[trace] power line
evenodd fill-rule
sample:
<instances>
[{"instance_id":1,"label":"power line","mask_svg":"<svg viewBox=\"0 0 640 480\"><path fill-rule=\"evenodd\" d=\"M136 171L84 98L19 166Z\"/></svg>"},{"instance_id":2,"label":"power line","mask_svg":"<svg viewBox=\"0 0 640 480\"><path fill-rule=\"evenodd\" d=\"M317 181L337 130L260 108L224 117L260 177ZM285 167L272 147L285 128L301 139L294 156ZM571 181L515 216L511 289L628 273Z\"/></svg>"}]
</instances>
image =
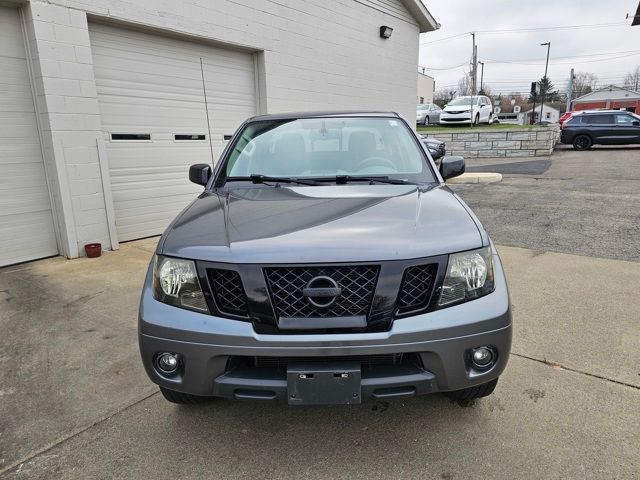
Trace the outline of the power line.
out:
<instances>
[{"instance_id":1,"label":"power line","mask_svg":"<svg viewBox=\"0 0 640 480\"><path fill-rule=\"evenodd\" d=\"M469 60L464 62L464 63L452 67L440 68L423 66L419 66L420 69L425 68L423 69L431 70L442 71L455 69L470 64Z\"/></svg>"},{"instance_id":2,"label":"power line","mask_svg":"<svg viewBox=\"0 0 640 480\"><path fill-rule=\"evenodd\" d=\"M612 23L592 24L570 25L544 27L533 27L529 28L507 29L481 30L474 31L478 34L491 34L514 33L528 33L538 31L550 31L573 30L587 28L605 28L609 27L627 25L627 22L616 22ZM421 45L426 45L461 37L472 33L469 31L456 34L440 39L424 42L420 42Z\"/></svg>"},{"instance_id":3,"label":"power line","mask_svg":"<svg viewBox=\"0 0 640 480\"><path fill-rule=\"evenodd\" d=\"M607 58L603 58L587 60L578 60L571 62L550 62L550 65L569 65L587 63L603 62L608 61L640 55L640 50L636 53L630 53L622 55ZM484 57L482 59L488 62L486 63L503 64L526 65L531 66L538 66L543 64L544 62L539 61L534 63L529 63L526 61L513 61L495 60ZM571 58L576 58L574 57L568 57Z\"/></svg>"},{"instance_id":4,"label":"power line","mask_svg":"<svg viewBox=\"0 0 640 480\"><path fill-rule=\"evenodd\" d=\"M454 35L440 39L432 41L426 42L420 42L420 44L424 45L437 43L448 40L465 36L466 36L471 32L465 32L458 34Z\"/></svg>"},{"instance_id":5,"label":"power line","mask_svg":"<svg viewBox=\"0 0 640 480\"><path fill-rule=\"evenodd\" d=\"M511 33L526 32L539 31L562 30L569 30L587 28L601 28L614 26L627 25L627 22L616 22L614 23L590 24L570 25L543 27L520 28L516 29L510 29L480 30L475 33Z\"/></svg>"},{"instance_id":6,"label":"power line","mask_svg":"<svg viewBox=\"0 0 640 480\"><path fill-rule=\"evenodd\" d=\"M612 55L620 55L623 57L640 54L640 50L631 50L627 51L605 52L590 54L553 57L549 60L559 60L583 58L587 58L600 57ZM524 59L513 59L509 60L503 59L494 59L483 57L486 60L493 63L504 63L528 65L538 65L544 62L536 58ZM597 58L592 61L596 61L607 60L605 59L597 59ZM522 63L524 62L538 62L536 63ZM622 57L614 57L618 59ZM577 64L581 62L573 62Z\"/></svg>"}]
</instances>

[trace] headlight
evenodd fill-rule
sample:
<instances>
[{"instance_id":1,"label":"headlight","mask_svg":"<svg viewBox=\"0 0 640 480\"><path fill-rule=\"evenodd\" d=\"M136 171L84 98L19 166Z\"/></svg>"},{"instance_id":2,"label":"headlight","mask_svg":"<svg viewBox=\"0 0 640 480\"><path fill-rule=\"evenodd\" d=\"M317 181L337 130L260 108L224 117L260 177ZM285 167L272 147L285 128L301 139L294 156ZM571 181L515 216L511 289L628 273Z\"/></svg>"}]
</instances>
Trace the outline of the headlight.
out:
<instances>
[{"instance_id":1,"label":"headlight","mask_svg":"<svg viewBox=\"0 0 640 480\"><path fill-rule=\"evenodd\" d=\"M490 246L477 250L449 255L447 271L438 303L439 306L446 306L477 298L492 292L494 288L494 276L492 259Z\"/></svg>"},{"instance_id":2,"label":"headlight","mask_svg":"<svg viewBox=\"0 0 640 480\"><path fill-rule=\"evenodd\" d=\"M425 143L429 149L430 148L436 150L438 150L440 144L431 142L425 142Z\"/></svg>"},{"instance_id":3,"label":"headlight","mask_svg":"<svg viewBox=\"0 0 640 480\"><path fill-rule=\"evenodd\" d=\"M170 258L157 255L154 260L153 277L153 294L155 299L161 302L187 309L208 313L208 308L199 282L194 261L189 260Z\"/></svg>"}]
</instances>

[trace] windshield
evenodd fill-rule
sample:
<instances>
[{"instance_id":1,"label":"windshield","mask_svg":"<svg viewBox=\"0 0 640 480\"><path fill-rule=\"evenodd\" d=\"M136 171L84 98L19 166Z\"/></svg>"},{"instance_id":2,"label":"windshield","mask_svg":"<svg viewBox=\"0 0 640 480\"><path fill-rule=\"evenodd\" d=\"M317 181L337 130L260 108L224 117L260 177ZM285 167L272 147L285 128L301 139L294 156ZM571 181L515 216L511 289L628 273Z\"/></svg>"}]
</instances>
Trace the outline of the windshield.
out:
<instances>
[{"instance_id":1,"label":"windshield","mask_svg":"<svg viewBox=\"0 0 640 480\"><path fill-rule=\"evenodd\" d=\"M458 97L447 104L450 106L456 106L471 105L471 97L469 96L465 96L461 97ZM472 103L477 103L479 97L473 97L474 102Z\"/></svg>"},{"instance_id":2,"label":"windshield","mask_svg":"<svg viewBox=\"0 0 640 480\"><path fill-rule=\"evenodd\" d=\"M229 155L223 174L226 178L256 175L285 178L310 178L329 179L338 176L383 176L394 179L406 180L415 183L428 183L436 181L422 149L408 127L400 119L386 118L329 117L304 119L270 120L249 123L244 128Z\"/></svg>"},{"instance_id":3,"label":"windshield","mask_svg":"<svg viewBox=\"0 0 640 480\"><path fill-rule=\"evenodd\" d=\"M422 105L417 105L417 109L418 111L423 110L427 110L429 109L431 105L429 104L424 104Z\"/></svg>"}]
</instances>

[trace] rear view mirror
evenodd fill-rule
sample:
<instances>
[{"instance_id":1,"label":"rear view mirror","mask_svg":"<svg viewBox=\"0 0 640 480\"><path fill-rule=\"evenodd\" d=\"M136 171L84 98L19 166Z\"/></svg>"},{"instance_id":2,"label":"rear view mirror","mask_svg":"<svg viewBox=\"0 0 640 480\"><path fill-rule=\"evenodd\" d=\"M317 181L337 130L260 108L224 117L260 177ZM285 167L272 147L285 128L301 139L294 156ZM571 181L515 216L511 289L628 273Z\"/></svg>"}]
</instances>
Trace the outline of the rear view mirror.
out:
<instances>
[{"instance_id":1,"label":"rear view mirror","mask_svg":"<svg viewBox=\"0 0 640 480\"><path fill-rule=\"evenodd\" d=\"M195 164L190 166L189 171L189 180L194 183L199 185L206 186L211 176L211 169L210 165L206 164Z\"/></svg>"},{"instance_id":2,"label":"rear view mirror","mask_svg":"<svg viewBox=\"0 0 640 480\"><path fill-rule=\"evenodd\" d=\"M463 156L447 156L442 158L440 165L440 172L444 180L455 177L459 176L465 172L465 162Z\"/></svg>"}]
</instances>

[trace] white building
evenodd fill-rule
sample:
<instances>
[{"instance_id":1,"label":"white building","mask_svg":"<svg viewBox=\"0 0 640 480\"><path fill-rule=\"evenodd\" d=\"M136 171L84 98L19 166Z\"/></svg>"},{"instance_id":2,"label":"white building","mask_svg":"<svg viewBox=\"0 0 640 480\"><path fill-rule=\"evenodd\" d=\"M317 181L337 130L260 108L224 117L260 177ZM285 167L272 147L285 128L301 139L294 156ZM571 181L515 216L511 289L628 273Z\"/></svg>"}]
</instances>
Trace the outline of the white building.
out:
<instances>
[{"instance_id":1,"label":"white building","mask_svg":"<svg viewBox=\"0 0 640 480\"><path fill-rule=\"evenodd\" d=\"M542 111L542 117L541 114L542 105L537 105L535 109L535 118L533 119L533 123L543 122L558 123L560 116L560 111L557 109L545 104ZM531 117L533 113L533 108L523 113L521 123L526 124L532 123Z\"/></svg>"},{"instance_id":2,"label":"white building","mask_svg":"<svg viewBox=\"0 0 640 480\"><path fill-rule=\"evenodd\" d=\"M428 104L433 103L433 97L435 89L435 83L434 78L422 73L418 73L417 84L417 104Z\"/></svg>"},{"instance_id":3,"label":"white building","mask_svg":"<svg viewBox=\"0 0 640 480\"><path fill-rule=\"evenodd\" d=\"M215 159L219 155L227 140L244 119L257 113L321 109L393 109L414 120L419 34L439 27L420 0L37 0L0 0L0 266L57 254L72 258L84 254L84 244L100 241L105 249L117 248L119 242L158 234L200 189L187 182L188 164L210 161L208 119ZM205 113L201 63L205 80L209 117ZM391 38L382 38L381 25L393 28Z\"/></svg>"}]
</instances>

